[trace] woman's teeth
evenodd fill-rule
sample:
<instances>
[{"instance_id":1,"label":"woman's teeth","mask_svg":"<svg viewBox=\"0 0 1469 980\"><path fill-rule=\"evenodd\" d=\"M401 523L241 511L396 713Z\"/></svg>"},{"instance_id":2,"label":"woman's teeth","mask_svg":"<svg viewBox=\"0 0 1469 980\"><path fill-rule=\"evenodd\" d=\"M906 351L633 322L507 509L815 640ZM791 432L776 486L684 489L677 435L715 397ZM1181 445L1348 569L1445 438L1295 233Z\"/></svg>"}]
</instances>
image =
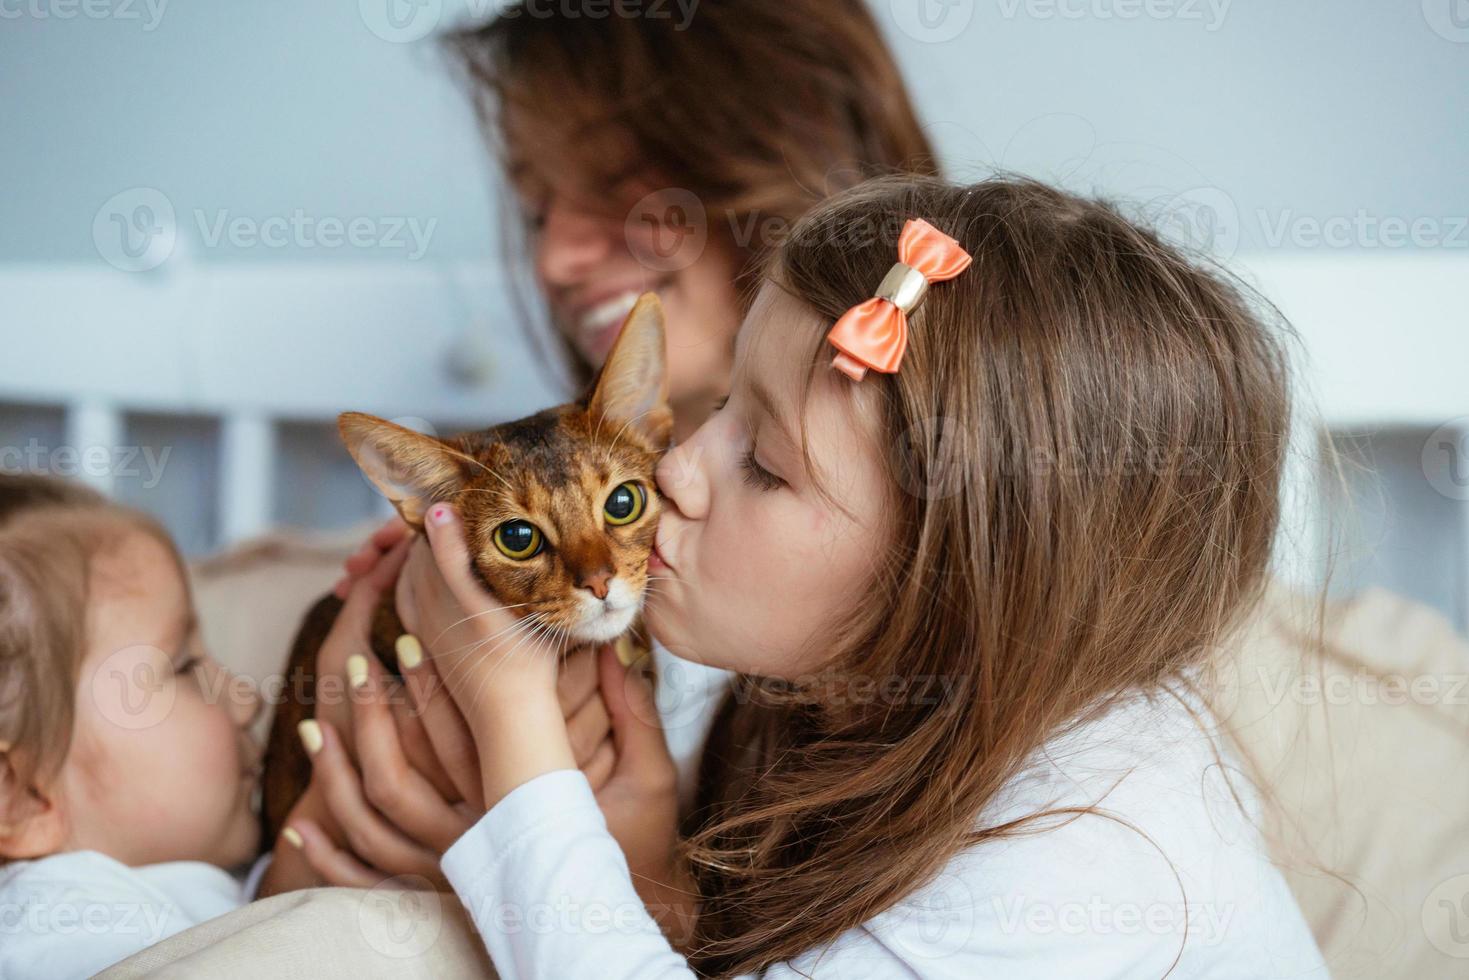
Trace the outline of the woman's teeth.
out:
<instances>
[{"instance_id":1,"label":"woman's teeth","mask_svg":"<svg viewBox=\"0 0 1469 980\"><path fill-rule=\"evenodd\" d=\"M609 327L621 322L631 310L641 294L638 290L630 290L612 297L592 307L581 316L579 326L580 330L587 339L594 339L597 334Z\"/></svg>"}]
</instances>

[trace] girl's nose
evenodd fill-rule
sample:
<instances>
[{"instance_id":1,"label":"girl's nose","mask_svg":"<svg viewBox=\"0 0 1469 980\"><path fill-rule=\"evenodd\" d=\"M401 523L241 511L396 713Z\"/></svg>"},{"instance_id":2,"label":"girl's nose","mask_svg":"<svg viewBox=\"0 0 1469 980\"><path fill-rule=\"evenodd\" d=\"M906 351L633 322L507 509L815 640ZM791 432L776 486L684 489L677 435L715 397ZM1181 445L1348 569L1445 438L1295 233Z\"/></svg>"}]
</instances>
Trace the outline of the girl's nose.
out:
<instances>
[{"instance_id":1,"label":"girl's nose","mask_svg":"<svg viewBox=\"0 0 1469 980\"><path fill-rule=\"evenodd\" d=\"M538 279L545 285L556 287L574 286L580 283L600 264L605 261L611 251L613 231L606 220L576 211L553 199L547 207L536 243L535 266Z\"/></svg>"},{"instance_id":2,"label":"girl's nose","mask_svg":"<svg viewBox=\"0 0 1469 980\"><path fill-rule=\"evenodd\" d=\"M709 481L702 465L705 451L697 432L693 439L672 449L663 456L654 472L659 491L666 502L670 502L682 516L690 520L701 520L707 515L709 504Z\"/></svg>"}]
</instances>

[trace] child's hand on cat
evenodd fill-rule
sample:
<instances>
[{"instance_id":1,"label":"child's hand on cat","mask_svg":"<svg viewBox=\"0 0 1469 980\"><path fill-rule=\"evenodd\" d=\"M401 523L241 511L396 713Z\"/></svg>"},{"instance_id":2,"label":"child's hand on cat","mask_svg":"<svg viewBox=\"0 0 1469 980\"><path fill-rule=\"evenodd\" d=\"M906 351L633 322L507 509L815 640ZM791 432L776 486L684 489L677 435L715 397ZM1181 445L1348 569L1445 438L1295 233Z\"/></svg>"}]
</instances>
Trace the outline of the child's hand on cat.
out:
<instances>
[{"instance_id":1,"label":"child's hand on cat","mask_svg":"<svg viewBox=\"0 0 1469 980\"><path fill-rule=\"evenodd\" d=\"M404 625L425 643L448 690L464 715L478 751L485 805L490 808L512 789L546 772L578 767L557 690L560 648L554 639L541 635L535 617L518 618L483 588L471 571L471 560L459 517L452 506L436 503L428 509L425 526L431 550L414 546L399 581L398 610Z\"/></svg>"}]
</instances>

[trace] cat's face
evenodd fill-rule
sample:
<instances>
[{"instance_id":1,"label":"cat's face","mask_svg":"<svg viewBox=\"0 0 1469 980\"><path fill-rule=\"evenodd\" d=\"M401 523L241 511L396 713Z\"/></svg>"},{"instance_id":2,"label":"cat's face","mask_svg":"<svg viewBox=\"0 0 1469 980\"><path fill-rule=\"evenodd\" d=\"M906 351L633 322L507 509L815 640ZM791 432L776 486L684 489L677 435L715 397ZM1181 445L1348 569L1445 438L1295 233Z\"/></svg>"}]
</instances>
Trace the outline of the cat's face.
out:
<instances>
[{"instance_id":1,"label":"cat's face","mask_svg":"<svg viewBox=\"0 0 1469 980\"><path fill-rule=\"evenodd\" d=\"M641 608L660 505L653 477L655 465L671 439L672 415L668 407L662 316L656 297L649 293L633 309L602 372L585 399L513 422L441 441L373 417L349 412L339 421L343 436L356 461L413 526L421 526L423 512L434 502L452 502L462 516L478 576L499 601L521 617L534 617L550 637L577 643L609 641L627 631Z\"/></svg>"}]
</instances>

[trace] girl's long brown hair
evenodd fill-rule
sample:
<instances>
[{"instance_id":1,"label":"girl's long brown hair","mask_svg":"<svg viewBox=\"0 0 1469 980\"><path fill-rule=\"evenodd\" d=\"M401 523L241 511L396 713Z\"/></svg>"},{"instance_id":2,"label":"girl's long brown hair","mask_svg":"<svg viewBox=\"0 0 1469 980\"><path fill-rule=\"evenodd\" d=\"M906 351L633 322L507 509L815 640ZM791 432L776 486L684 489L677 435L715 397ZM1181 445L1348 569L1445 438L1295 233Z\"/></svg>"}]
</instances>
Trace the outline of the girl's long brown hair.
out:
<instances>
[{"instance_id":1,"label":"girl's long brown hair","mask_svg":"<svg viewBox=\"0 0 1469 980\"><path fill-rule=\"evenodd\" d=\"M879 683L898 678L903 697L831 702L797 684L742 680L723 708L702 765L700 801L685 841L703 900L688 952L703 974L750 972L822 946L927 883L963 847L1032 828L1030 822L985 825L985 807L1047 740L1130 696L1185 681L1261 589L1279 517L1278 495L1289 424L1288 368L1283 349L1242 292L1107 206L1024 180L996 179L969 186L910 178L865 184L810 213L776 257L771 278L818 313L823 327L870 294L896 258L896 237L905 219L920 216L960 241L975 261L958 279L934 286L911 320L911 342L899 373L861 381L879 388L884 413L879 443L891 447L890 532L881 572L821 653L834 672ZM807 341L813 372L828 370L831 351L816 331Z\"/></svg>"},{"instance_id":2,"label":"girl's long brown hair","mask_svg":"<svg viewBox=\"0 0 1469 980\"><path fill-rule=\"evenodd\" d=\"M483 129L507 164L548 152L570 156L591 197L602 200L620 220L633 201L620 199L619 190L631 174L649 177L692 193L706 209L710 236L718 236L741 257L742 274L754 272L805 211L829 195L879 173L937 174L936 156L918 120L900 73L865 0L705 0L684 20L671 3L657 17L637 6L624 13L616 3L603 18L557 4L514 4L490 22L450 33L445 43L469 84ZM561 136L553 147L513 147L505 126L507 111ZM590 381L592 370L563 339L562 352L580 388Z\"/></svg>"}]
</instances>

